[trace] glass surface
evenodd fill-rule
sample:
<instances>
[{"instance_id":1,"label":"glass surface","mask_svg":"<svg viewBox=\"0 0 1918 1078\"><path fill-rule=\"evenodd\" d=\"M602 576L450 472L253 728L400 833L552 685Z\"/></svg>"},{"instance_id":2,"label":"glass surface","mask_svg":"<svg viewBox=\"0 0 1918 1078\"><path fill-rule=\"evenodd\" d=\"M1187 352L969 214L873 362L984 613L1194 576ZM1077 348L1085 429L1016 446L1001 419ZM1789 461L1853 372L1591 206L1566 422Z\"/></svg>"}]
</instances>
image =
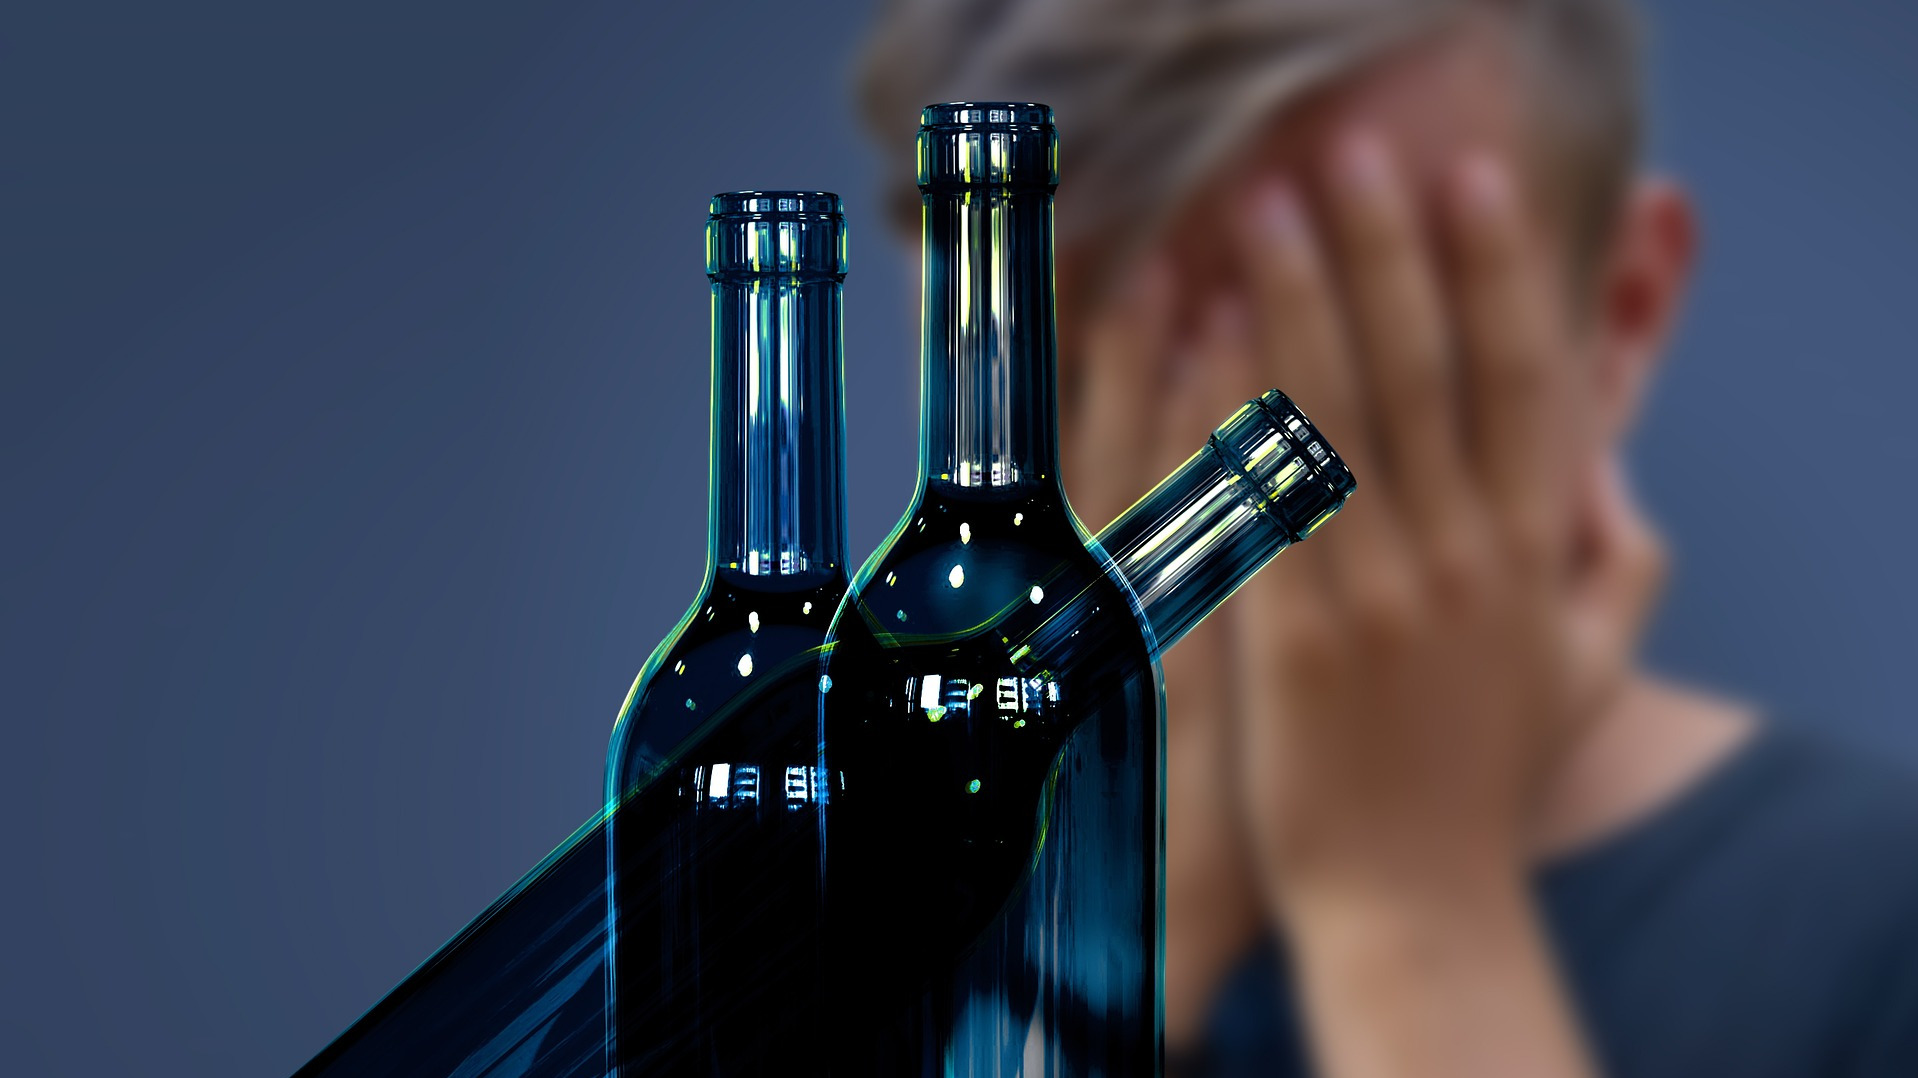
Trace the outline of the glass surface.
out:
<instances>
[{"instance_id":1,"label":"glass surface","mask_svg":"<svg viewBox=\"0 0 1918 1078\"><path fill-rule=\"evenodd\" d=\"M1284 547L1305 538L1332 516L1355 489L1355 478L1291 399L1274 390L1248 402L1216 430L1202 448L1098 536L1099 548L1108 553L1112 570L1131 584L1158 649L1170 648Z\"/></svg>"},{"instance_id":2,"label":"glass surface","mask_svg":"<svg viewBox=\"0 0 1918 1078\"><path fill-rule=\"evenodd\" d=\"M822 699L824 764L836 784L825 811L827 984L832 998L859 1003L832 1009L835 1074L1145 1074L1156 1072L1161 813L1159 689L1151 650L1127 589L1086 546L1056 489L976 492L934 483L888 550L868 568L835 624Z\"/></svg>"}]
</instances>

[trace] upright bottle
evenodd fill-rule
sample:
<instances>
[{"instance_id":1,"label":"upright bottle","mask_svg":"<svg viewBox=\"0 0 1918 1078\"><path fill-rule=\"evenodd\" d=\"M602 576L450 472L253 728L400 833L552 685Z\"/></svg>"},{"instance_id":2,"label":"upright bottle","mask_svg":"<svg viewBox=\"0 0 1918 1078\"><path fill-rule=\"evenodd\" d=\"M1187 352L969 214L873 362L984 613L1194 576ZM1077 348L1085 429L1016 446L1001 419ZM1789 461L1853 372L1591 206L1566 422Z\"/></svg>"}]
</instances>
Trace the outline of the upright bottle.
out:
<instances>
[{"instance_id":1,"label":"upright bottle","mask_svg":"<svg viewBox=\"0 0 1918 1078\"><path fill-rule=\"evenodd\" d=\"M1093 543L1072 515L1058 479L1052 232L1057 143L1050 110L1041 105L954 103L925 109L917 139L925 257L919 493L886 544L861 569L834 622L820 668L820 771L830 785L822 835L822 1014L831 1073L869 1075L1153 1075L1159 1068L1163 708L1155 659L1277 551L1331 515L1353 487L1350 474L1289 402L1274 392L1242 409L1194 458Z\"/></svg>"},{"instance_id":2,"label":"upright bottle","mask_svg":"<svg viewBox=\"0 0 1918 1078\"><path fill-rule=\"evenodd\" d=\"M708 567L697 597L678 625L644 665L621 711L609 751L607 781L608 1050L617 1061L622 1044L633 1060L623 1073L657 1073L647 1054L672 1049L682 1066L708 1038L689 1039L698 1029L717 1030L716 1017L755 998L725 989L738 948L806 932L776 917L758 920L763 935L702 934L702 920L718 922L763 898L737 890L721 858L705 856L738 845L743 834L766 844L763 868L777 871L785 853L810 877L804 819L785 808L808 796L813 756L810 696L799 702L800 723L787 723L767 737L764 723L716 723L731 700L795 668L810 668L846 584L843 472L841 313L846 241L840 200L827 192L753 192L715 196L707 227L707 270L711 285L712 339ZM745 763L699 771L696 792L682 763L690 745ZM787 726L804 734L795 745L783 733Z\"/></svg>"}]
</instances>

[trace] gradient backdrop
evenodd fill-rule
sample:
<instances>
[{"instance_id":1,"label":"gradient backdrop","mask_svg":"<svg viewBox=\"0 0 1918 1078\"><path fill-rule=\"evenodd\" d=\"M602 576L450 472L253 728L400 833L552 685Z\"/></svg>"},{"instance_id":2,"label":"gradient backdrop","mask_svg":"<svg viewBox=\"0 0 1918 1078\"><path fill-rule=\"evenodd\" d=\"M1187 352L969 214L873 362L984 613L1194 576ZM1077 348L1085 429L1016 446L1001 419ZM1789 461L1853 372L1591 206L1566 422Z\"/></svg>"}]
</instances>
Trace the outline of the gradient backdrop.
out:
<instances>
[{"instance_id":1,"label":"gradient backdrop","mask_svg":"<svg viewBox=\"0 0 1918 1078\"><path fill-rule=\"evenodd\" d=\"M916 266L881 231L868 152L851 122L844 70L866 3L338 3L304 6L195 2L161 5L75 3L12 13L5 33L0 428L4 480L0 900L0 1069L13 1076L260 1076L290 1072L594 810L609 723L637 667L687 603L702 564L707 322L700 231L708 194L742 186L813 186L845 194L854 225L847 325L853 544L861 554L881 538L910 491L916 400ZM1639 440L1641 487L1675 537L1679 575L1653 648L1660 664L1765 700L1783 718L1918 752L1907 678L1918 649L1918 575L1913 571L1918 193L1918 8L1892 3L1658 3L1660 154L1701 190L1710 234L1696 309Z\"/></svg>"}]
</instances>

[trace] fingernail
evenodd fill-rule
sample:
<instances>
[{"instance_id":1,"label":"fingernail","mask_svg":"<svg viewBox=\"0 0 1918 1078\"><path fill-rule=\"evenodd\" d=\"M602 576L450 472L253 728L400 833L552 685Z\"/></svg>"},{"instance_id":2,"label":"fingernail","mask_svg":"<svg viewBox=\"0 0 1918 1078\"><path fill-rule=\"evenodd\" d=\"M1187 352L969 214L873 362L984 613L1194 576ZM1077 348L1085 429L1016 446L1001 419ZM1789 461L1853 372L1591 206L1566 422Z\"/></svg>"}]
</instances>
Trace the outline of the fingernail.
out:
<instances>
[{"instance_id":1,"label":"fingernail","mask_svg":"<svg viewBox=\"0 0 1918 1078\"><path fill-rule=\"evenodd\" d=\"M1271 241L1285 248L1296 248L1303 245L1305 233L1303 214L1296 196L1287 184L1275 182L1262 186L1256 193L1253 200L1253 208L1255 219Z\"/></svg>"},{"instance_id":2,"label":"fingernail","mask_svg":"<svg viewBox=\"0 0 1918 1078\"><path fill-rule=\"evenodd\" d=\"M1458 191L1462 207L1467 213L1483 219L1507 213L1512 200L1511 184L1505 165L1486 154L1475 154L1464 161L1458 172Z\"/></svg>"},{"instance_id":3,"label":"fingernail","mask_svg":"<svg viewBox=\"0 0 1918 1078\"><path fill-rule=\"evenodd\" d=\"M1390 164L1386 149L1378 137L1367 131L1359 130L1348 133L1340 138L1334 150L1333 163L1334 178L1340 184L1360 194L1375 195L1385 190L1390 181Z\"/></svg>"}]
</instances>

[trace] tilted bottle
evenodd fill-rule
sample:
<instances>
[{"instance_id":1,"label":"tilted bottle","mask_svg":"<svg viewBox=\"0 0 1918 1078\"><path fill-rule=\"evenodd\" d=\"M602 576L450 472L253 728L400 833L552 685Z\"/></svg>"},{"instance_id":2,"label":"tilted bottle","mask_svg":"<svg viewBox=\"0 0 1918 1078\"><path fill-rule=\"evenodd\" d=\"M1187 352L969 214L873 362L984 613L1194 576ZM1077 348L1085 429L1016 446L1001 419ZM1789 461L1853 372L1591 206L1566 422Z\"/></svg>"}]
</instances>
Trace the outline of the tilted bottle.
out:
<instances>
[{"instance_id":1,"label":"tilted bottle","mask_svg":"<svg viewBox=\"0 0 1918 1078\"><path fill-rule=\"evenodd\" d=\"M606 930L606 821L619 820L630 836L650 814L609 811L595 817L299 1071L296 1078L429 1078L510 1075L514 1078L601 1078L605 1012L601 976ZM833 953L817 920L816 864L796 871L794 855L817 858L817 832L796 836L788 823L793 814L816 826L828 805L825 788L762 795L756 804L733 796L730 767L719 799L711 795L715 762L760 760L721 730L710 740L697 736L669 754L676 765L625 798L628 808L652 803L752 822L768 841L731 844L710 854L776 869L753 883L769 908L785 908L770 926L794 934L733 976L771 989L707 1030L685 1022L634 1055L670 1062L625 1073L696 1074L762 1073L767 1062L789 1061L793 1073L826 1072L835 1024L852 1035L849 1045L878 1044L888 1026L897 1050L902 1001L921 1009L927 1000L880 986L910 979L927 958L905 947L891 963L882 947L872 986L829 974L821 954L845 969L875 960L870 943L911 942L922 924L904 932L886 919L845 930L852 940ZM1237 411L1197 454L1097 537L1105 568L1120 575L1138 601L1154 657L1172 645L1267 560L1326 518L1351 487L1351 477L1290 403L1275 391ZM1117 620L1080 614L1110 593L1091 586L1058 607L1032 603L1029 589L998 622L1009 662L1040 656L1058 684L1083 687L1075 713L1090 713L1127 685L1105 673L1105 663L1128 656L1106 634L1129 640L1135 629ZM812 657L721 707L711 726L756 722L765 695L815 699ZM1020 1065L1000 1073L1040 1075L1043 1067L1023 1068L1029 1026L961 1027L971 1060L1017 1041ZM1001 721L1028 731L1051 691L1022 680ZM743 938L754 937L752 908L721 904L705 909L701 928L721 933L744 924ZM915 698L926 712L922 682L876 693L878 707L902 716ZM817 717L780 707L781 723L794 740L812 738ZM1043 999L1055 1027L1079 996L1061 988ZM913 901L891 889L912 873L874 879L873 895ZM842 1074L880 1069L856 1057L839 1061ZM1069 586L1061 572L1038 585L1048 597ZM723 1046L724 1055L666 1052L698 1045ZM717 962L705 972L723 987L728 971ZM635 1033L661 1032L642 1015L633 1022ZM852 879L851 851L840 850L837 863ZM1062 722L1041 733L1054 742L1067 732ZM1025 991L1037 998L1039 980L1027 974ZM1054 1073L1085 1073L1092 1067L1053 1067ZM755 811L770 801L786 814ZM688 1013L684 1004L657 1013Z\"/></svg>"},{"instance_id":2,"label":"tilted bottle","mask_svg":"<svg viewBox=\"0 0 1918 1078\"><path fill-rule=\"evenodd\" d=\"M1060 487L1056 442L1052 227L1057 143L1050 110L1041 105L956 103L926 109L917 139L923 214L922 412L919 491L886 544L860 570L834 621L820 669L820 768L831 794L822 808L822 1041L835 1075L1150 1075L1158 1071L1163 818L1162 703L1155 659L1272 555L1325 520L1352 490L1351 475L1288 400L1274 392L1242 409L1201 452L1093 543L1079 526Z\"/></svg>"},{"instance_id":3,"label":"tilted bottle","mask_svg":"<svg viewBox=\"0 0 1918 1078\"><path fill-rule=\"evenodd\" d=\"M763 749L750 722L711 728L730 700L788 669L811 663L845 586L841 321L845 250L844 220L837 196L813 192L745 192L715 197L707 230L707 267L711 285L713 356L708 574L696 601L642 670L619 716L608 757L607 801L630 808L607 819L609 919L608 1046L616 1054L623 1034L650 1045L663 1029L699 1029L705 1016L737 1004L714 967L751 937L709 938L699 932L698 915L709 904L715 920L727 917L729 903L754 904L760 896L734 892L723 861L701 855L734 843L741 827L772 841L767 857L800 847L788 832L804 826L783 811L796 781L803 792L810 772L750 763L710 776L703 805L730 807L731 813L648 814L627 800L668 770L682 742Z\"/></svg>"},{"instance_id":4,"label":"tilted bottle","mask_svg":"<svg viewBox=\"0 0 1918 1078\"><path fill-rule=\"evenodd\" d=\"M660 815L643 812L598 815L300 1070L295 1078L601 1078L606 1013L601 978L606 933L607 819L633 830ZM719 904L703 911L702 932L743 926L742 939L787 933L732 978L765 987L731 1015L671 1027L636 1016L629 1032L659 1038L636 1046L627 1074L751 1074L786 1059L794 1073L826 1072L835 1031L850 1034L840 1046L871 1046L866 1059L840 1054L839 1073L913 1073L911 1064L885 1071L877 1051L911 1042L914 1026L901 1027L901 1002L923 1012L927 995L887 990L929 963L909 947L923 924L850 925L850 943L830 949L817 919L816 866L797 867L795 858L817 858L816 833L794 835L793 815L814 826L828 803L823 789L760 794L756 802L734 797L730 766L719 799L711 795L715 762L767 759L720 731L669 753L679 765L624 799L629 807L661 803L751 823L765 838L708 851L712 856L773 869L752 884L765 909L784 909L756 930L751 907ZM1171 646L1267 559L1325 519L1351 480L1288 401L1273 392L1237 412L1191 460L1098 536L1106 568L1119 574L1138 600L1154 655ZM1109 694L1128 687L1106 673L1105 662L1127 655L1104 634L1131 637L1124 622L1079 613L1109 593L1093 586L1057 608L1032 604L1029 590L999 622L1008 661L1043 656L1057 683L1085 688L1074 713L1097 713ZM1051 1043L1056 1059L1073 1060L1055 1027L1069 1020L1083 993L1042 988L1036 963L1020 975L1041 1036L1004 1019L1022 1011L1007 1005L992 1025L949 1023L940 1056L976 1060L1016 1047L1018 1064L999 1073L1043 1075L1043 1066L1023 1067L1029 1041L1042 1062ZM811 659L720 708L714 726L755 722L762 696L787 694L810 700ZM1068 713L1048 729L1033 726L1051 691L1022 681L1000 721L1042 733L1036 752L1064 736ZM875 694L880 709L903 716L915 696L926 712L922 682ZM782 706L780 722L795 740L809 738L817 720ZM876 878L872 894L912 902L893 889L916 874L895 873ZM829 962L848 972L864 961L871 981L831 974ZM716 961L705 972L718 987L728 983L726 964ZM655 1014L697 1014L690 1002L666 1003ZM847 849L836 856L847 880L858 874ZM1040 589L1049 595L1070 584L1051 572ZM1053 1073L1092 1073L1092 1066L1053 1066ZM889 941L907 944L894 955L872 946ZM983 1067L954 1068L953 1074L991 1073ZM1128 1042L1135 1050L1148 1030L1136 1029ZM780 814L756 811L769 802L783 806ZM679 888L682 912L692 888ZM636 1010L639 992L622 996Z\"/></svg>"}]
</instances>

